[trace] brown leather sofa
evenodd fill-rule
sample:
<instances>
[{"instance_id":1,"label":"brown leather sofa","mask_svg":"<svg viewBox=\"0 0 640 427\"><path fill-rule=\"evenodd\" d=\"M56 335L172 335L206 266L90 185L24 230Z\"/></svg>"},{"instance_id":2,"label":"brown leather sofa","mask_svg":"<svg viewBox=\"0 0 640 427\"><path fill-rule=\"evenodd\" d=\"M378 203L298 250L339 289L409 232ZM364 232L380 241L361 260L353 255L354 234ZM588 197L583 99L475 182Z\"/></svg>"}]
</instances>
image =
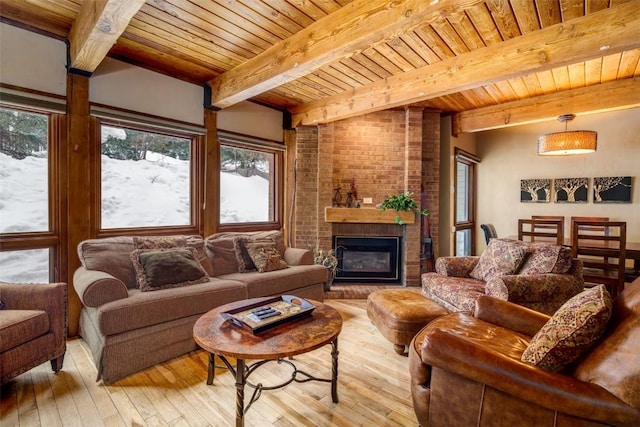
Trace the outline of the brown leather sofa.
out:
<instances>
[{"instance_id":1,"label":"brown leather sofa","mask_svg":"<svg viewBox=\"0 0 640 427\"><path fill-rule=\"evenodd\" d=\"M521 362L520 358L531 338L547 320L548 316L509 302L485 296L478 298L474 315L462 312L452 313L433 321L417 334L409 348L412 398L418 421L422 427L457 426L626 426L640 426L640 279L633 282L614 302L612 315L606 333L587 354L565 370L555 373Z\"/></svg>"},{"instance_id":2,"label":"brown leather sofa","mask_svg":"<svg viewBox=\"0 0 640 427\"><path fill-rule=\"evenodd\" d=\"M67 283L39 284L22 284L0 283L0 300L5 306L0 312L0 383L2 384L40 364L50 361L52 369L55 373L62 368L64 355L66 350L67 308Z\"/></svg>"}]
</instances>

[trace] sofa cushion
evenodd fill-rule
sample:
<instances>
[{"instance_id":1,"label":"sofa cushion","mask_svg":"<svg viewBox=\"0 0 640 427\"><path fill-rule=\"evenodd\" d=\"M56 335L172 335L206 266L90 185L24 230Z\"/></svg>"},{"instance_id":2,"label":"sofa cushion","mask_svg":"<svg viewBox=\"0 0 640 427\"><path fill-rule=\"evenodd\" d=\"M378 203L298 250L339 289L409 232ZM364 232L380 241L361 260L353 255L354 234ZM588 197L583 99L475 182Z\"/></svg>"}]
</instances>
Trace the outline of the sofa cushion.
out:
<instances>
[{"instance_id":1,"label":"sofa cushion","mask_svg":"<svg viewBox=\"0 0 640 427\"><path fill-rule=\"evenodd\" d=\"M241 237L245 238L249 240L271 239L276 243L276 248L283 258L286 248L283 234L281 230L266 230L268 231L245 232L222 232L214 234L207 239L225 239Z\"/></svg>"},{"instance_id":2,"label":"sofa cushion","mask_svg":"<svg viewBox=\"0 0 640 427\"><path fill-rule=\"evenodd\" d=\"M312 265L289 266L289 268L262 273L256 271L245 273L235 273L223 276L222 278L236 280L244 283L246 287L249 298L287 294L295 294L295 290L299 288L304 288L314 284L324 284L327 279L327 268L316 264Z\"/></svg>"},{"instance_id":3,"label":"sofa cushion","mask_svg":"<svg viewBox=\"0 0 640 427\"><path fill-rule=\"evenodd\" d=\"M612 300L604 285L599 285L584 291L568 300L533 337L529 345L522 355L521 360L551 371L558 371L579 358L591 345L601 337L612 314Z\"/></svg>"},{"instance_id":4,"label":"sofa cushion","mask_svg":"<svg viewBox=\"0 0 640 427\"><path fill-rule=\"evenodd\" d=\"M89 239L82 242L78 245L78 255L81 262L84 267L89 270L98 270L110 274L124 283L129 288L137 288L136 276L134 268L130 258L130 254L134 249L133 241L132 237L122 236L96 239Z\"/></svg>"},{"instance_id":5,"label":"sofa cushion","mask_svg":"<svg viewBox=\"0 0 640 427\"><path fill-rule=\"evenodd\" d=\"M275 242L271 239L263 239L261 240L257 240L247 241L244 243L248 253L256 268L260 273L278 270L288 268L288 266L275 247Z\"/></svg>"},{"instance_id":6,"label":"sofa cushion","mask_svg":"<svg viewBox=\"0 0 640 427\"><path fill-rule=\"evenodd\" d=\"M422 293L427 297L445 306L448 310L455 311L473 311L475 308L475 302L478 297L485 294L485 282L477 279L456 277L458 278L453 278L435 273L426 273L422 275L422 282L423 286Z\"/></svg>"},{"instance_id":7,"label":"sofa cushion","mask_svg":"<svg viewBox=\"0 0 640 427\"><path fill-rule=\"evenodd\" d=\"M526 257L517 274L528 275L532 275L552 273L556 273L563 274L569 271L572 261L572 251L570 247L546 243L538 243L535 242L527 244L528 248Z\"/></svg>"},{"instance_id":8,"label":"sofa cushion","mask_svg":"<svg viewBox=\"0 0 640 427\"><path fill-rule=\"evenodd\" d=\"M210 276L214 276L214 270L204 248L204 240L200 235L186 236L179 235L177 236L137 236L133 237L134 249L164 249L180 247L190 247L196 250L196 259Z\"/></svg>"},{"instance_id":9,"label":"sofa cushion","mask_svg":"<svg viewBox=\"0 0 640 427\"><path fill-rule=\"evenodd\" d=\"M191 285L208 281L209 276L196 259L196 249L184 247L185 248L157 249L136 249L131 254L131 259L137 274L137 280L141 291L149 291Z\"/></svg>"},{"instance_id":10,"label":"sofa cushion","mask_svg":"<svg viewBox=\"0 0 640 427\"><path fill-rule=\"evenodd\" d=\"M183 236L134 236L133 239L134 249L168 249L178 247L186 247L186 238Z\"/></svg>"},{"instance_id":11,"label":"sofa cushion","mask_svg":"<svg viewBox=\"0 0 640 427\"><path fill-rule=\"evenodd\" d=\"M0 310L0 329L2 333L0 341L0 352L4 352L34 339L45 334L49 331L49 318L46 312L39 310Z\"/></svg>"},{"instance_id":12,"label":"sofa cushion","mask_svg":"<svg viewBox=\"0 0 640 427\"><path fill-rule=\"evenodd\" d=\"M156 292L145 292L135 289L129 291L129 298L113 301L97 308L86 308L89 312L90 317L97 319L97 328L106 336L113 335L204 313L215 307L231 302L248 298L247 291L244 285L237 281L210 278L207 282L185 287L164 289Z\"/></svg>"},{"instance_id":13,"label":"sofa cushion","mask_svg":"<svg viewBox=\"0 0 640 427\"><path fill-rule=\"evenodd\" d=\"M470 277L480 280L486 281L495 276L513 274L517 272L524 259L526 252L526 248L519 244L508 239L492 239L480 258L478 263L470 273Z\"/></svg>"},{"instance_id":14,"label":"sofa cushion","mask_svg":"<svg viewBox=\"0 0 640 427\"><path fill-rule=\"evenodd\" d=\"M214 272L216 276L222 276L224 275L238 272L238 263L236 257L236 250L235 248L237 237L228 237L224 238L208 238L205 243L205 249L212 262Z\"/></svg>"}]
</instances>

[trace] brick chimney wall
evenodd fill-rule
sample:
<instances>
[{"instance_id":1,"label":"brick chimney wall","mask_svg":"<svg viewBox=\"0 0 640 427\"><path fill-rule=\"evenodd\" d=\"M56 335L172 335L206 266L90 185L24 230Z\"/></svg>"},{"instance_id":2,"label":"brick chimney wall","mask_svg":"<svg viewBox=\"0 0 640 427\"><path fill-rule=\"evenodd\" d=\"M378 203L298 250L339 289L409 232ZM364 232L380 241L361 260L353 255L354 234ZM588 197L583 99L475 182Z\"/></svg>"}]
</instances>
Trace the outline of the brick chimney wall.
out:
<instances>
[{"instance_id":1,"label":"brick chimney wall","mask_svg":"<svg viewBox=\"0 0 640 427\"><path fill-rule=\"evenodd\" d=\"M423 112L421 108L408 108L404 110L388 110L321 125L296 128L296 159L297 157L294 244L298 247L308 247L316 244L323 249L330 249L332 245L333 225L324 221L324 208L331 205L336 187L340 187L343 204L350 189L350 181L354 178L359 201L368 196L373 199L373 204L362 207L374 207L388 195L410 190L420 205L421 185L427 190L427 206L431 214L430 218L437 218L438 194L440 115L436 113ZM403 226L403 278L406 285L418 286L420 282L421 223L418 217L416 223ZM437 224L431 224L432 233L437 231ZM367 229L375 231L375 224Z\"/></svg>"}]
</instances>

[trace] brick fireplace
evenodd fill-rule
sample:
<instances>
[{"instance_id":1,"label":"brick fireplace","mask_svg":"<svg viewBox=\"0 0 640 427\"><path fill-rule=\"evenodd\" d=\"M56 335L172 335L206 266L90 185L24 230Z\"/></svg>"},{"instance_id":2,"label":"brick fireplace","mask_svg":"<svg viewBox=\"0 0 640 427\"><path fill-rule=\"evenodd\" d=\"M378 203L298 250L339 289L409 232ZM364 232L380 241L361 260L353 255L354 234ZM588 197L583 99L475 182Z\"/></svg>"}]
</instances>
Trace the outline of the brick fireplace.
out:
<instances>
[{"instance_id":1,"label":"brick fireplace","mask_svg":"<svg viewBox=\"0 0 640 427\"><path fill-rule=\"evenodd\" d=\"M351 179L355 181L359 201L370 197L373 203L369 205L362 204L362 208L373 208L383 200L386 195L409 191L413 193L416 200L420 203L421 189L424 187L434 249L438 243L440 114L410 107L403 110L388 110L330 123L296 128L295 144L296 172L294 210L293 221L290 225L294 245L298 247L318 246L325 249L332 249L334 236L370 237L375 236L401 237L401 279L404 285L416 286L420 285L421 264L420 255L422 239L420 218L413 223L404 225L371 223L366 221L345 223L325 221L324 208L331 207L335 187L341 187L343 196L349 191Z\"/></svg>"}]
</instances>

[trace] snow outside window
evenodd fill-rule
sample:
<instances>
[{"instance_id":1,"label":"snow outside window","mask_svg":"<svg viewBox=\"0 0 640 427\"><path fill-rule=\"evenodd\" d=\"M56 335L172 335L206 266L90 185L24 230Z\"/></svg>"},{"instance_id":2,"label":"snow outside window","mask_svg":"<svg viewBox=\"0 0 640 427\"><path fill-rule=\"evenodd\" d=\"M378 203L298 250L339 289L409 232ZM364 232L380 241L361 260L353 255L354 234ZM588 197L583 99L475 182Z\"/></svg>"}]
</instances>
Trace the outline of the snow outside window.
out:
<instances>
[{"instance_id":1,"label":"snow outside window","mask_svg":"<svg viewBox=\"0 0 640 427\"><path fill-rule=\"evenodd\" d=\"M101 124L101 229L191 225L190 175L191 167L191 140L184 137L173 136L111 125Z\"/></svg>"},{"instance_id":2,"label":"snow outside window","mask_svg":"<svg viewBox=\"0 0 640 427\"><path fill-rule=\"evenodd\" d=\"M267 222L274 222L275 186L275 153L266 149L250 149L225 145L221 145L220 186L220 224L229 224Z\"/></svg>"},{"instance_id":3,"label":"snow outside window","mask_svg":"<svg viewBox=\"0 0 640 427\"><path fill-rule=\"evenodd\" d=\"M49 216L49 160L48 155L49 133L49 115L0 107L0 233L14 234L29 233L43 233L50 231ZM16 250L0 252L0 281L20 283L25 282L49 282L49 249L37 249L33 250Z\"/></svg>"}]
</instances>

